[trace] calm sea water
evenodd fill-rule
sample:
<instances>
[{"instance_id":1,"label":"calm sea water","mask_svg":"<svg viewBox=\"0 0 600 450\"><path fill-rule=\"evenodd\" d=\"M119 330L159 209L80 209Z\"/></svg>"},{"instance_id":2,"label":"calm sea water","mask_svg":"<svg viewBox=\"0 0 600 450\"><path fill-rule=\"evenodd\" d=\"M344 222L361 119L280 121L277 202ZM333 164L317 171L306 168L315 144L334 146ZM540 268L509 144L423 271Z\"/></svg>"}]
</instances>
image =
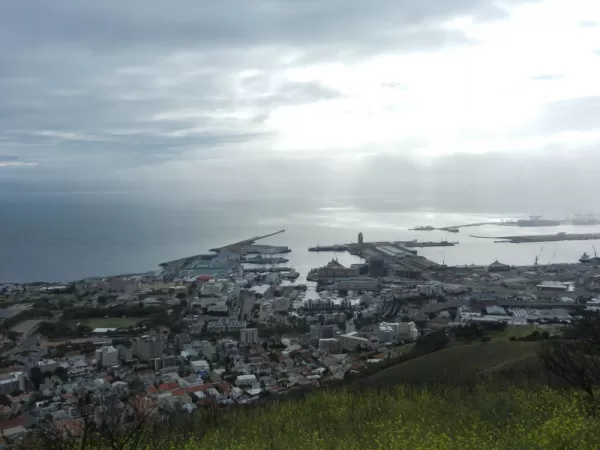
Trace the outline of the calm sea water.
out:
<instances>
[{"instance_id":1,"label":"calm sea water","mask_svg":"<svg viewBox=\"0 0 600 450\"><path fill-rule=\"evenodd\" d=\"M408 230L419 225L447 226L525 216L515 213L496 214L437 212L403 207L403 211L395 210L394 204L383 204L373 207L348 199L329 200L321 199L210 202L204 199L188 200L146 198L142 200L118 195L70 194L24 195L0 198L0 281L63 281L86 277L139 272L156 269L159 262L205 252L213 247L284 228L287 232L260 242L268 244L289 245L293 251L289 254L290 264L303 274L336 256L341 263L348 264L359 260L347 254L313 253L306 251L311 245L356 242L358 233L362 231L366 240L455 240L461 242L457 247L420 249L419 253L435 261L450 264L487 264L497 259L509 264L530 264L540 252L542 244L496 244L491 240L482 240L469 237L469 233L487 236L568 232L600 232L600 227L563 227L540 229L522 229L492 225L463 229L458 235L438 231L418 232ZM545 243L539 262L576 262L583 252L593 253L594 241Z\"/></svg>"}]
</instances>

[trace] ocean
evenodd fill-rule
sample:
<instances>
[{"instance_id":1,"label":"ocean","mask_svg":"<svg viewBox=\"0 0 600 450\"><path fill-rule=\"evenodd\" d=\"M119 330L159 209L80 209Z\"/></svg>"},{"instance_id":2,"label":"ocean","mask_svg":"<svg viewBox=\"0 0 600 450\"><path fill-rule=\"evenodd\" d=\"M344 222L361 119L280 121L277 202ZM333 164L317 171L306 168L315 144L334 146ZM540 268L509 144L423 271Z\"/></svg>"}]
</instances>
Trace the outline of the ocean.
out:
<instances>
[{"instance_id":1,"label":"ocean","mask_svg":"<svg viewBox=\"0 0 600 450\"><path fill-rule=\"evenodd\" d=\"M356 242L358 233L363 232L365 241L388 240L448 240L460 242L454 247L418 249L420 254L437 262L451 265L488 264L496 260L510 264L532 264L541 250L540 264L551 262L576 262L583 252L593 253L594 241L546 243L542 244L498 244L493 241L473 238L469 234L492 236L570 232L600 232L600 227L582 227L522 228L493 225L463 229L456 234L439 231L409 231L421 225L446 226L527 217L522 213L454 212L412 207L404 203L401 208L389 201L371 205L363 199L342 198L328 199L323 198L219 201L204 198L166 199L162 197L91 193L74 194L64 193L33 194L22 193L0 197L0 282L53 281L68 281L87 277L146 272L157 268L160 262L206 252L211 248L284 228L285 233L264 240L259 243L289 246L293 251L285 256L302 275L336 257L342 264L350 264L361 260L346 253L321 253L307 252L310 246Z\"/></svg>"}]
</instances>

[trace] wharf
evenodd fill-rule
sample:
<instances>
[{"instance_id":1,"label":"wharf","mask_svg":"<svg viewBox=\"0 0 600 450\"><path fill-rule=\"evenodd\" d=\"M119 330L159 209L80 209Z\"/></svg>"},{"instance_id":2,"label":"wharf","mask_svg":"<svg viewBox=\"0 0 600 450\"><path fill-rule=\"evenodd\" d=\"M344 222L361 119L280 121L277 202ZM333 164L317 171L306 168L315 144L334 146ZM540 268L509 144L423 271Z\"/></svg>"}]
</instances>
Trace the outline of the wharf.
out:
<instances>
[{"instance_id":1,"label":"wharf","mask_svg":"<svg viewBox=\"0 0 600 450\"><path fill-rule=\"evenodd\" d=\"M474 238L485 239L494 239L496 243L530 243L553 242L568 241L591 240L600 240L600 233L588 234L569 234L562 232L552 235L539 235L517 236L507 236L493 237L469 235Z\"/></svg>"}]
</instances>

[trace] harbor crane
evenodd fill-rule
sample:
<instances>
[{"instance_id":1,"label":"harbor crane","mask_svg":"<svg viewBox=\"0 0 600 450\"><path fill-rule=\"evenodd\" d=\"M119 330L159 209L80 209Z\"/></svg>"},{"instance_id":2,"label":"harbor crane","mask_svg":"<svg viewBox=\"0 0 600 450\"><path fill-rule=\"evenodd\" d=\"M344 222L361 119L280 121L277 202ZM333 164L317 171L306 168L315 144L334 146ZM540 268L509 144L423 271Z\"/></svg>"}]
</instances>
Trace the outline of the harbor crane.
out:
<instances>
[{"instance_id":1,"label":"harbor crane","mask_svg":"<svg viewBox=\"0 0 600 450\"><path fill-rule=\"evenodd\" d=\"M542 246L539 253L538 254L535 258L535 260L534 265L537 266L538 264L539 259L543 251L544 247L545 246Z\"/></svg>"}]
</instances>

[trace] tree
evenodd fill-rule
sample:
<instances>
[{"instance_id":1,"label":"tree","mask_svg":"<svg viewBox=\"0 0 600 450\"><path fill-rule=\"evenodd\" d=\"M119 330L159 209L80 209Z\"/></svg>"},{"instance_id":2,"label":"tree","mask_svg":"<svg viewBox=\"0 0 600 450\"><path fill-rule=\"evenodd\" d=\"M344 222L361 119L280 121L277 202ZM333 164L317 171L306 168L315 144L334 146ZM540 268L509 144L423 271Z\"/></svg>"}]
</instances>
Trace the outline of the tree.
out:
<instances>
[{"instance_id":1,"label":"tree","mask_svg":"<svg viewBox=\"0 0 600 450\"><path fill-rule=\"evenodd\" d=\"M31 382L32 382L35 390L39 389L39 387L44 381L44 376L39 366L35 366L31 369L30 378Z\"/></svg>"},{"instance_id":2,"label":"tree","mask_svg":"<svg viewBox=\"0 0 600 450\"><path fill-rule=\"evenodd\" d=\"M9 397L5 394L0 394L0 405L9 406L9 408L12 404L12 402Z\"/></svg>"},{"instance_id":3,"label":"tree","mask_svg":"<svg viewBox=\"0 0 600 450\"><path fill-rule=\"evenodd\" d=\"M64 367L60 366L55 369L54 374L55 375L61 379L64 382L68 381L69 378L67 370Z\"/></svg>"},{"instance_id":4,"label":"tree","mask_svg":"<svg viewBox=\"0 0 600 450\"><path fill-rule=\"evenodd\" d=\"M539 352L539 356L547 369L553 374L561 378L574 387L583 390L594 400L594 392L600 385L600 312L585 312L583 316L575 321L569 329L565 330L564 339L546 341Z\"/></svg>"}]
</instances>

